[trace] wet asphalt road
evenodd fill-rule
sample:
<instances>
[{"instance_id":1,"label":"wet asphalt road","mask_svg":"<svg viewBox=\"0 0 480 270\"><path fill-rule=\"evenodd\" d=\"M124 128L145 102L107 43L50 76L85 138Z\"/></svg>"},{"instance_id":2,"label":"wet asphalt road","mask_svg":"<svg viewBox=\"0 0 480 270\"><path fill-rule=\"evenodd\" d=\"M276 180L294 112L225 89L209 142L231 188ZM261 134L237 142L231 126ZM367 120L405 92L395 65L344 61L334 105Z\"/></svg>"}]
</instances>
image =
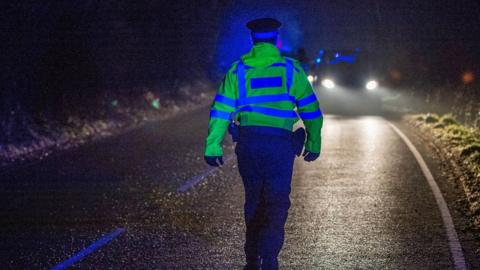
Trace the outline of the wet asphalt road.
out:
<instances>
[{"instance_id":1,"label":"wet asphalt road","mask_svg":"<svg viewBox=\"0 0 480 270\"><path fill-rule=\"evenodd\" d=\"M125 232L85 257L68 269L241 269L243 262L243 190L236 166L231 142L227 139L224 156L231 158L222 169L215 170L186 193L176 192L184 183L208 170L203 161L203 140L206 134L208 110L204 108L158 123L153 123L120 136L88 144L79 148L15 170L2 171L0 186L0 269L48 269L65 260L115 229L122 228ZM323 149L321 159L310 164L296 159L286 240L280 259L282 269L453 269L442 220L432 193L411 153L385 120L379 117L349 117L327 116L323 136Z\"/></svg>"}]
</instances>

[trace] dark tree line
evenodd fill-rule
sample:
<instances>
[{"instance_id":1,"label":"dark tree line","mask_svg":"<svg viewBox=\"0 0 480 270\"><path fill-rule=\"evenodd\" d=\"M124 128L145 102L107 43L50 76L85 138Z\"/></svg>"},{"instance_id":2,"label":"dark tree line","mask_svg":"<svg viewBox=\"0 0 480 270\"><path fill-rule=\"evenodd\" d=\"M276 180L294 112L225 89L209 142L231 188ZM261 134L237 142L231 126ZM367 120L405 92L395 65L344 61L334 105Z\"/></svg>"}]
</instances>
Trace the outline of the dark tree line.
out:
<instances>
[{"instance_id":1,"label":"dark tree line","mask_svg":"<svg viewBox=\"0 0 480 270\"><path fill-rule=\"evenodd\" d=\"M122 96L128 99L142 94L145 89L156 91L175 99L179 84L205 77L213 59L220 15L226 5L219 0L197 1L178 0L174 1L125 0L107 1L13 1L2 6L2 90L0 94L0 144L27 139L32 133L32 128L47 120L63 121L72 113L91 113L95 111L95 106L107 96Z\"/></svg>"},{"instance_id":2,"label":"dark tree line","mask_svg":"<svg viewBox=\"0 0 480 270\"><path fill-rule=\"evenodd\" d=\"M2 4L0 17L2 38L1 47L1 63L2 89L0 93L0 144L27 140L42 129L41 125L53 121L65 121L71 114L83 117L94 116L105 101L120 98L132 101L147 89L172 99L181 99L178 90L183 84L211 76L216 67L215 51L223 47L229 53L237 45L232 43L232 36L218 38L230 28L229 21L246 20L255 15L286 14L285 28L295 34L295 40L304 29L308 35L304 46L313 53L328 45L334 48L340 42L347 43L361 39L378 54L378 63L386 74L395 70L401 74L401 88L409 88L413 95L432 101L432 96L447 97L459 88L463 89L462 99L478 100L478 89L480 53L478 17L473 9L480 7L469 0L463 0L440 8L428 1L422 4L411 1L398 3L402 8L398 12L396 1L377 3L368 1L357 4L356 14L347 2L289 1L266 0L261 3L251 0L236 1L222 0L191 1L185 0L156 1L152 0L62 1L43 1L23 0ZM476 77L473 83L464 86L461 81L462 73L471 71ZM479 107L477 103L470 105L473 111ZM442 91L433 96L432 91Z\"/></svg>"}]
</instances>

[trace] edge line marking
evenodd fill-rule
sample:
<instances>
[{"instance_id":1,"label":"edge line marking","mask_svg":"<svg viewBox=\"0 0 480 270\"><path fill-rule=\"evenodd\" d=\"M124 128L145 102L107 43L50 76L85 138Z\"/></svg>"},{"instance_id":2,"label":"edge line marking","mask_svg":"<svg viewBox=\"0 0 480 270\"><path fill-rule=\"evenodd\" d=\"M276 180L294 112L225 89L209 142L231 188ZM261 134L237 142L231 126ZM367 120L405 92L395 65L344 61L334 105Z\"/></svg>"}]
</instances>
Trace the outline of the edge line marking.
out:
<instances>
[{"instance_id":1,"label":"edge line marking","mask_svg":"<svg viewBox=\"0 0 480 270\"><path fill-rule=\"evenodd\" d=\"M184 193L191 189L207 177L217 170L221 168L219 165L219 167L215 167L211 166L212 167L207 168L204 172L196 175L190 178L181 185L176 191L180 193ZM225 166L227 162L233 159L234 155L230 155L225 158L224 163L225 164L221 166Z\"/></svg>"},{"instance_id":2,"label":"edge line marking","mask_svg":"<svg viewBox=\"0 0 480 270\"><path fill-rule=\"evenodd\" d=\"M391 127L404 142L412 153L417 161L432 191L441 214L446 233L451 254L454 264L456 270L465 270L467 269L465 260L461 245L449 210L446 202L431 172L421 154L405 134L401 131L392 123L388 122Z\"/></svg>"},{"instance_id":3,"label":"edge line marking","mask_svg":"<svg viewBox=\"0 0 480 270\"><path fill-rule=\"evenodd\" d=\"M125 232L125 228L118 228L113 231L105 235L101 238L82 250L75 254L65 261L62 262L50 269L52 270L62 270L67 268L71 266L96 250L100 248L117 237Z\"/></svg>"}]
</instances>

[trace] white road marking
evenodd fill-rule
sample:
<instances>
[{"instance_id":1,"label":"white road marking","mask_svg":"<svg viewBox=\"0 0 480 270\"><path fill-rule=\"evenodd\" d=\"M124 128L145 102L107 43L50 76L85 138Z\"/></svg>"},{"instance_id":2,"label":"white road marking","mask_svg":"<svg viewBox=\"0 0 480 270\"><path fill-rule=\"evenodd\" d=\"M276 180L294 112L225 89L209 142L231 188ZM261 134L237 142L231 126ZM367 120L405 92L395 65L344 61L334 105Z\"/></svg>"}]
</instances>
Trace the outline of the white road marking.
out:
<instances>
[{"instance_id":1,"label":"white road marking","mask_svg":"<svg viewBox=\"0 0 480 270\"><path fill-rule=\"evenodd\" d=\"M422 171L433 193L438 207L441 213L442 218L446 232L448 240L450 250L454 263L456 270L465 270L467 269L464 256L460 242L450 213L446 203L440 190L431 172L423 158L419 152L404 133L402 133L393 123L389 123L392 128L402 139L408 147L413 154L421 168Z\"/></svg>"},{"instance_id":2,"label":"white road marking","mask_svg":"<svg viewBox=\"0 0 480 270\"><path fill-rule=\"evenodd\" d=\"M101 238L93 243L89 246L77 253L65 261L53 267L51 270L63 270L73 265L87 256L108 243L117 237L125 232L125 228L118 228L108 234L105 235Z\"/></svg>"},{"instance_id":3,"label":"white road marking","mask_svg":"<svg viewBox=\"0 0 480 270\"><path fill-rule=\"evenodd\" d=\"M189 190L199 183L208 176L220 168L221 167L208 167L203 173L196 175L185 181L185 183L177 189L177 192L182 193L183 193ZM233 159L234 155L230 155L229 157L228 155L224 161L224 165L222 166L225 166L227 162Z\"/></svg>"}]
</instances>

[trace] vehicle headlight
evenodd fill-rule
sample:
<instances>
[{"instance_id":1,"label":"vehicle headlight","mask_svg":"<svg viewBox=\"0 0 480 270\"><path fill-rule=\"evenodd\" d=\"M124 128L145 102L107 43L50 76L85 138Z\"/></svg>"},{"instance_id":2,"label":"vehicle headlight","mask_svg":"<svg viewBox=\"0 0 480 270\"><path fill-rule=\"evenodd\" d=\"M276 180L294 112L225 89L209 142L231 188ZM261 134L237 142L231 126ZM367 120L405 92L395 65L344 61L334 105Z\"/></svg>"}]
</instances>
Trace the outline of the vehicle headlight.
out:
<instances>
[{"instance_id":1,"label":"vehicle headlight","mask_svg":"<svg viewBox=\"0 0 480 270\"><path fill-rule=\"evenodd\" d=\"M308 75L308 77L307 77L309 82L312 83L314 82L314 77L312 75Z\"/></svg>"},{"instance_id":2,"label":"vehicle headlight","mask_svg":"<svg viewBox=\"0 0 480 270\"><path fill-rule=\"evenodd\" d=\"M378 86L378 82L374 80L370 80L372 81L368 81L365 87L366 87L367 90L373 90L377 88Z\"/></svg>"},{"instance_id":3,"label":"vehicle headlight","mask_svg":"<svg viewBox=\"0 0 480 270\"><path fill-rule=\"evenodd\" d=\"M335 87L335 84L333 80L329 79L325 79L321 81L322 86L323 86L328 89L331 89Z\"/></svg>"}]
</instances>

